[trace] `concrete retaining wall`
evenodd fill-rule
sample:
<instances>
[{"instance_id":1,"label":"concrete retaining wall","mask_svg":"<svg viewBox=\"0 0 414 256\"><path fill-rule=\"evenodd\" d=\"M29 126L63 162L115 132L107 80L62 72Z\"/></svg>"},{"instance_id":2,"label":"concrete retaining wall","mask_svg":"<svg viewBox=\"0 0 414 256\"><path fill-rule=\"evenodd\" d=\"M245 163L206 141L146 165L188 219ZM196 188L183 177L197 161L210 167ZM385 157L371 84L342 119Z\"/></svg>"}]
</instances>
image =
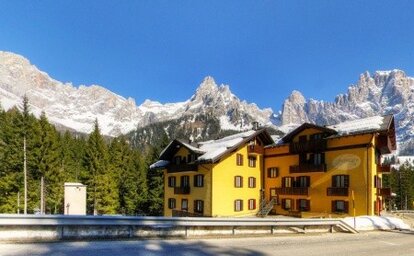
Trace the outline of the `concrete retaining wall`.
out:
<instances>
[{"instance_id":1,"label":"concrete retaining wall","mask_svg":"<svg viewBox=\"0 0 414 256\"><path fill-rule=\"evenodd\" d=\"M42 241L96 239L122 239L167 237L172 238L177 238L213 236L250 236L315 232L353 232L352 228L347 226L339 219L307 219L274 219L252 218L179 218L145 217L101 216L75 216L17 215L0 215L0 241Z\"/></svg>"}]
</instances>

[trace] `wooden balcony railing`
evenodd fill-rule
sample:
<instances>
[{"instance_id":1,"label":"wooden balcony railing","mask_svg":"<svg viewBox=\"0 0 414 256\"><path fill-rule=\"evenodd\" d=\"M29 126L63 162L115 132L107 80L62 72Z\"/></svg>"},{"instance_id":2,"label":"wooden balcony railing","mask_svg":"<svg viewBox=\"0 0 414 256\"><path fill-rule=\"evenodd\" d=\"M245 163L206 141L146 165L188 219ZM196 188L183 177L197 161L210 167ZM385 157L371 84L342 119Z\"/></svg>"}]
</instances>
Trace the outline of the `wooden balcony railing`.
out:
<instances>
[{"instance_id":1,"label":"wooden balcony railing","mask_svg":"<svg viewBox=\"0 0 414 256\"><path fill-rule=\"evenodd\" d=\"M376 142L376 148L380 150L381 154L388 154L392 152L392 144L389 136L385 135L381 135L377 137Z\"/></svg>"},{"instance_id":2,"label":"wooden balcony railing","mask_svg":"<svg viewBox=\"0 0 414 256\"><path fill-rule=\"evenodd\" d=\"M196 164L170 164L167 168L167 173L187 172L191 171L196 172L198 169Z\"/></svg>"},{"instance_id":3,"label":"wooden balcony railing","mask_svg":"<svg viewBox=\"0 0 414 256\"><path fill-rule=\"evenodd\" d=\"M377 188L377 195L379 196L390 197L391 195L391 188Z\"/></svg>"},{"instance_id":4,"label":"wooden balcony railing","mask_svg":"<svg viewBox=\"0 0 414 256\"><path fill-rule=\"evenodd\" d=\"M190 187L188 186L184 187L174 187L174 194L190 194Z\"/></svg>"},{"instance_id":5,"label":"wooden balcony railing","mask_svg":"<svg viewBox=\"0 0 414 256\"><path fill-rule=\"evenodd\" d=\"M248 145L247 150L249 155L253 154L254 155L259 154L263 154L264 152L264 148L262 146L254 145Z\"/></svg>"},{"instance_id":6,"label":"wooden balcony railing","mask_svg":"<svg viewBox=\"0 0 414 256\"><path fill-rule=\"evenodd\" d=\"M346 186L346 188L338 187L331 187L327 188L327 195L330 196L348 196L349 194L349 190Z\"/></svg>"},{"instance_id":7,"label":"wooden balcony railing","mask_svg":"<svg viewBox=\"0 0 414 256\"><path fill-rule=\"evenodd\" d=\"M313 164L303 163L301 164L293 166L292 167L291 165L289 169L290 173L300 173L317 172L326 172L327 168L326 169L326 164Z\"/></svg>"},{"instance_id":8,"label":"wooden balcony railing","mask_svg":"<svg viewBox=\"0 0 414 256\"><path fill-rule=\"evenodd\" d=\"M203 214L199 213L194 213L182 210L172 210L172 217L203 217Z\"/></svg>"},{"instance_id":9,"label":"wooden balcony railing","mask_svg":"<svg viewBox=\"0 0 414 256\"><path fill-rule=\"evenodd\" d=\"M322 139L319 139L315 140L310 140L303 142L294 142L290 143L289 148L291 154L295 154L313 152L322 152L326 150L327 146L327 141Z\"/></svg>"},{"instance_id":10,"label":"wooden balcony railing","mask_svg":"<svg viewBox=\"0 0 414 256\"><path fill-rule=\"evenodd\" d=\"M281 188L276 188L276 194L283 195L308 195L309 193L309 188L307 187L279 187Z\"/></svg>"},{"instance_id":11,"label":"wooden balcony railing","mask_svg":"<svg viewBox=\"0 0 414 256\"><path fill-rule=\"evenodd\" d=\"M378 173L389 174L391 171L391 165L389 164L384 165L386 164L379 165L381 164L377 165L377 171Z\"/></svg>"}]
</instances>

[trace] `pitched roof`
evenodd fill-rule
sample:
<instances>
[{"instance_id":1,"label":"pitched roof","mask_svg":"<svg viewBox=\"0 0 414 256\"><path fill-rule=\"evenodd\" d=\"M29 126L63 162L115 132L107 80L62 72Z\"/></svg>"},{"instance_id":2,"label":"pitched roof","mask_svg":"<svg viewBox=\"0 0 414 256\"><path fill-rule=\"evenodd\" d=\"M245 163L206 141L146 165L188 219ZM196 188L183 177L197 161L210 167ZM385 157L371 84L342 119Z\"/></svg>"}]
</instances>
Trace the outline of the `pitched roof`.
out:
<instances>
[{"instance_id":1,"label":"pitched roof","mask_svg":"<svg viewBox=\"0 0 414 256\"><path fill-rule=\"evenodd\" d=\"M169 164L169 160L176 154L180 147L186 147L189 151L198 155L197 162L200 163L214 163L218 161L225 156L249 141L256 137L258 137L262 140L265 145L275 143L265 128L256 131L252 130L247 131L224 137L219 139L206 141L197 143L197 145L186 143L181 140L174 140L161 152L160 156L159 161L150 166L153 168L159 168L164 167Z\"/></svg>"},{"instance_id":2,"label":"pitched roof","mask_svg":"<svg viewBox=\"0 0 414 256\"><path fill-rule=\"evenodd\" d=\"M330 134L334 134L337 132L334 130L323 126L319 126L314 124L306 123L304 123L292 131L287 134L282 138L282 142L285 143L291 142L295 136L302 132L303 130L310 129L310 128L319 130L322 132Z\"/></svg>"},{"instance_id":3,"label":"pitched roof","mask_svg":"<svg viewBox=\"0 0 414 256\"><path fill-rule=\"evenodd\" d=\"M395 133L394 120L393 115L387 115L385 116L376 116L358 119L356 120L348 121L328 126L319 126L314 124L306 123L303 124L287 134L281 139L281 143L287 143L293 140L294 137L304 130L311 128L319 130L327 133L331 135L326 138L334 138L346 136L350 135L354 135L370 133L376 132L381 133L389 132L392 141L395 146Z\"/></svg>"}]
</instances>

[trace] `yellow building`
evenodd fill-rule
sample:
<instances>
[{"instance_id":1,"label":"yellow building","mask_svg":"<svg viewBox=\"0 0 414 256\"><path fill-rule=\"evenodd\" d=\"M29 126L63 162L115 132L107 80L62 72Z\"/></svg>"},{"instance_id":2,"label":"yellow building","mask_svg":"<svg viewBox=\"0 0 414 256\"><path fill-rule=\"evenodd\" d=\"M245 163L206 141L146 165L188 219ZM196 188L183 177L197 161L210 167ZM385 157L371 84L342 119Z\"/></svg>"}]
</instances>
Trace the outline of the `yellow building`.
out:
<instances>
[{"instance_id":1,"label":"yellow building","mask_svg":"<svg viewBox=\"0 0 414 256\"><path fill-rule=\"evenodd\" d=\"M382 187L382 174L390 172L390 166L381 165L381 155L389 153L396 148L394 120L393 116L376 116L326 127L305 123L283 137L276 144L265 129L247 131L220 139L202 142L196 144L177 140L172 141L163 151L158 162L154 163L151 168L164 168L164 216L207 216L216 217L231 216L236 217L257 215L263 216L269 213L299 216L316 216L353 215L355 210L355 215L370 215L379 214L384 205L384 198L391 195L390 189Z\"/></svg>"},{"instance_id":2,"label":"yellow building","mask_svg":"<svg viewBox=\"0 0 414 256\"><path fill-rule=\"evenodd\" d=\"M265 149L265 164L268 174L265 180L265 193L267 201L274 199L273 213L302 216L343 215L353 215L354 211L356 215L370 215L379 214L383 207L384 197L392 195L390 189L382 187L382 174L390 172L390 166L381 165L381 155L389 153L396 148L394 121L393 116L377 116L325 127L305 123L282 138L277 144Z\"/></svg>"},{"instance_id":3,"label":"yellow building","mask_svg":"<svg viewBox=\"0 0 414 256\"><path fill-rule=\"evenodd\" d=\"M174 140L164 149L160 156L160 160L151 166L151 168L164 168L164 216L210 216L215 217L234 216L249 216L256 215L259 209L264 168L263 163L264 146L274 143L266 130L253 130L210 141L196 143L185 142L181 140Z\"/></svg>"}]
</instances>

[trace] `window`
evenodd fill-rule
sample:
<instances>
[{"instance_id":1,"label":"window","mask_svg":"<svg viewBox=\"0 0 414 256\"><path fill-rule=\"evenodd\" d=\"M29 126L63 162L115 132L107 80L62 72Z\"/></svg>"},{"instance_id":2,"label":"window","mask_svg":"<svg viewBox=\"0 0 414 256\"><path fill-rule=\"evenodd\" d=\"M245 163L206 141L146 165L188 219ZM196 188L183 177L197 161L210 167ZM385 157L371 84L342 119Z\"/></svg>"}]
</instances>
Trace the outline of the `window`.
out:
<instances>
[{"instance_id":1,"label":"window","mask_svg":"<svg viewBox=\"0 0 414 256\"><path fill-rule=\"evenodd\" d=\"M323 136L323 134L321 133L316 133L318 134L314 134L310 135L310 140L321 140Z\"/></svg>"},{"instance_id":2,"label":"window","mask_svg":"<svg viewBox=\"0 0 414 256\"><path fill-rule=\"evenodd\" d=\"M171 209L175 209L176 207L176 199L173 198L169 198L168 201L168 208Z\"/></svg>"},{"instance_id":3,"label":"window","mask_svg":"<svg viewBox=\"0 0 414 256\"><path fill-rule=\"evenodd\" d=\"M256 158L254 157L250 157L248 158L249 162L248 166L251 167L256 167Z\"/></svg>"},{"instance_id":4,"label":"window","mask_svg":"<svg viewBox=\"0 0 414 256\"><path fill-rule=\"evenodd\" d=\"M248 209L251 210L255 210L256 208L256 200L254 199L249 199L248 202Z\"/></svg>"},{"instance_id":5,"label":"window","mask_svg":"<svg viewBox=\"0 0 414 256\"><path fill-rule=\"evenodd\" d=\"M188 163L193 162L197 159L196 158L195 154L188 154L187 159L187 161Z\"/></svg>"},{"instance_id":6,"label":"window","mask_svg":"<svg viewBox=\"0 0 414 256\"><path fill-rule=\"evenodd\" d=\"M300 154L299 155L299 162L300 164L307 163L307 157L306 153L302 153Z\"/></svg>"},{"instance_id":7,"label":"window","mask_svg":"<svg viewBox=\"0 0 414 256\"><path fill-rule=\"evenodd\" d=\"M301 135L303 136L299 136L299 142L302 143L307 141L307 136L305 135Z\"/></svg>"},{"instance_id":8,"label":"window","mask_svg":"<svg viewBox=\"0 0 414 256\"><path fill-rule=\"evenodd\" d=\"M248 187L251 188L255 188L256 186L256 178L253 177L249 177L248 180Z\"/></svg>"},{"instance_id":9,"label":"window","mask_svg":"<svg viewBox=\"0 0 414 256\"><path fill-rule=\"evenodd\" d=\"M296 178L296 187L309 187L310 185L310 176L300 176Z\"/></svg>"},{"instance_id":10,"label":"window","mask_svg":"<svg viewBox=\"0 0 414 256\"><path fill-rule=\"evenodd\" d=\"M181 210L186 211L188 211L188 199L182 199L181 202Z\"/></svg>"},{"instance_id":11,"label":"window","mask_svg":"<svg viewBox=\"0 0 414 256\"><path fill-rule=\"evenodd\" d=\"M377 188L382 188L382 179L376 175L374 177L374 187Z\"/></svg>"},{"instance_id":12,"label":"window","mask_svg":"<svg viewBox=\"0 0 414 256\"><path fill-rule=\"evenodd\" d=\"M180 180L181 182L180 187L189 187L189 176L181 176Z\"/></svg>"},{"instance_id":13,"label":"window","mask_svg":"<svg viewBox=\"0 0 414 256\"><path fill-rule=\"evenodd\" d=\"M292 187L293 179L292 177L282 177L282 187Z\"/></svg>"},{"instance_id":14,"label":"window","mask_svg":"<svg viewBox=\"0 0 414 256\"><path fill-rule=\"evenodd\" d=\"M204 185L204 175L195 175L194 178L194 187L203 187Z\"/></svg>"},{"instance_id":15,"label":"window","mask_svg":"<svg viewBox=\"0 0 414 256\"><path fill-rule=\"evenodd\" d=\"M172 176L171 176L169 177L168 178L168 187L175 187L176 183L176 177Z\"/></svg>"},{"instance_id":16,"label":"window","mask_svg":"<svg viewBox=\"0 0 414 256\"><path fill-rule=\"evenodd\" d=\"M268 173L268 175L267 173L268 178L275 178L279 176L279 169L276 167L272 167L267 169Z\"/></svg>"},{"instance_id":17,"label":"window","mask_svg":"<svg viewBox=\"0 0 414 256\"><path fill-rule=\"evenodd\" d=\"M243 177L241 176L235 176L234 181L234 185L236 188L240 188L243 187Z\"/></svg>"},{"instance_id":18,"label":"window","mask_svg":"<svg viewBox=\"0 0 414 256\"><path fill-rule=\"evenodd\" d=\"M181 156L175 156L174 159L174 163L177 165L181 163Z\"/></svg>"},{"instance_id":19,"label":"window","mask_svg":"<svg viewBox=\"0 0 414 256\"><path fill-rule=\"evenodd\" d=\"M332 201L332 212L348 213L348 202L343 200L336 200Z\"/></svg>"},{"instance_id":20,"label":"window","mask_svg":"<svg viewBox=\"0 0 414 256\"><path fill-rule=\"evenodd\" d=\"M275 190L275 188L271 188L270 191L270 197L273 198L277 198L276 188Z\"/></svg>"},{"instance_id":21,"label":"window","mask_svg":"<svg viewBox=\"0 0 414 256\"><path fill-rule=\"evenodd\" d=\"M316 154L311 154L310 156L310 160L309 160L311 164L318 165L324 164L325 160L325 158L324 153L314 153Z\"/></svg>"},{"instance_id":22,"label":"window","mask_svg":"<svg viewBox=\"0 0 414 256\"><path fill-rule=\"evenodd\" d=\"M243 200L237 199L239 200L235 200L234 203L234 211L243 211Z\"/></svg>"},{"instance_id":23,"label":"window","mask_svg":"<svg viewBox=\"0 0 414 256\"><path fill-rule=\"evenodd\" d=\"M333 176L332 177L332 187L339 188L348 188L349 186L349 175L335 175Z\"/></svg>"},{"instance_id":24,"label":"window","mask_svg":"<svg viewBox=\"0 0 414 256\"><path fill-rule=\"evenodd\" d=\"M203 200L194 200L194 212L197 213L201 213L201 215L204 211L204 204Z\"/></svg>"},{"instance_id":25,"label":"window","mask_svg":"<svg viewBox=\"0 0 414 256\"><path fill-rule=\"evenodd\" d=\"M289 210L293 209L293 200L291 199L282 199L282 208L285 210Z\"/></svg>"},{"instance_id":26,"label":"window","mask_svg":"<svg viewBox=\"0 0 414 256\"><path fill-rule=\"evenodd\" d=\"M236 154L236 163L238 166L242 166L243 164L243 155L241 154Z\"/></svg>"},{"instance_id":27,"label":"window","mask_svg":"<svg viewBox=\"0 0 414 256\"><path fill-rule=\"evenodd\" d=\"M310 211L310 200L303 199L299 199L298 198L297 203L298 210L303 211Z\"/></svg>"}]
</instances>

